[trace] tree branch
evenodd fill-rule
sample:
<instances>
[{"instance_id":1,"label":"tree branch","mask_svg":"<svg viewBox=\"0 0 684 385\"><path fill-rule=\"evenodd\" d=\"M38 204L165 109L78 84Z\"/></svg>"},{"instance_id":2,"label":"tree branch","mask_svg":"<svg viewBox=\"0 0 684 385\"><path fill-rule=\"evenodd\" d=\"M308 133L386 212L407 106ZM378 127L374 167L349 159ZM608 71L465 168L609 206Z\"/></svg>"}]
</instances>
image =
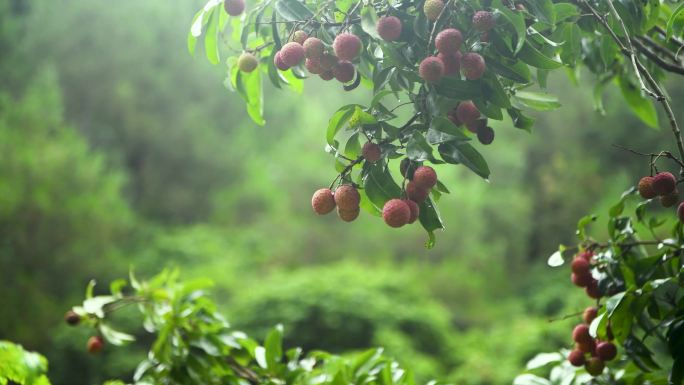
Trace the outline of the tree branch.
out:
<instances>
[{"instance_id":1,"label":"tree branch","mask_svg":"<svg viewBox=\"0 0 684 385\"><path fill-rule=\"evenodd\" d=\"M635 38L634 43L639 51L660 67L666 71L679 74L684 76L684 67L666 61L648 48L642 42Z\"/></svg>"}]
</instances>

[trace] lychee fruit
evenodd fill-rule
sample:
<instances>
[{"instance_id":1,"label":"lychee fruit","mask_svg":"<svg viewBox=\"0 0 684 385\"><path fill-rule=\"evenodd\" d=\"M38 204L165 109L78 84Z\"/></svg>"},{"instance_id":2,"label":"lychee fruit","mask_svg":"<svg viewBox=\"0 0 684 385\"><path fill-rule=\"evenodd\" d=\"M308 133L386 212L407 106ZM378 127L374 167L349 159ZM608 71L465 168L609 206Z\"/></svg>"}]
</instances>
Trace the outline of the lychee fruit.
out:
<instances>
[{"instance_id":1,"label":"lychee fruit","mask_svg":"<svg viewBox=\"0 0 684 385\"><path fill-rule=\"evenodd\" d=\"M419 166L414 173L412 182L416 183L420 187L427 190L431 189L437 182L437 175L435 171L432 167L428 166Z\"/></svg>"},{"instance_id":2,"label":"lychee fruit","mask_svg":"<svg viewBox=\"0 0 684 385\"><path fill-rule=\"evenodd\" d=\"M381 149L379 145L371 142L367 142L362 149L362 155L367 162L373 163L377 162L381 157Z\"/></svg>"},{"instance_id":3,"label":"lychee fruit","mask_svg":"<svg viewBox=\"0 0 684 385\"><path fill-rule=\"evenodd\" d=\"M585 363L585 357L584 352L576 349L570 352L568 356L568 360L573 366L580 367L584 365Z\"/></svg>"},{"instance_id":4,"label":"lychee fruit","mask_svg":"<svg viewBox=\"0 0 684 385\"><path fill-rule=\"evenodd\" d=\"M447 118L456 126L460 126L463 124L460 120L457 115L457 107L453 107L447 114Z\"/></svg>"},{"instance_id":5,"label":"lychee fruit","mask_svg":"<svg viewBox=\"0 0 684 385\"><path fill-rule=\"evenodd\" d=\"M400 163L400 172L401 176L406 178L410 180L413 179L413 175L417 167L420 165L416 162L411 161L409 158L404 158Z\"/></svg>"},{"instance_id":6,"label":"lychee fruit","mask_svg":"<svg viewBox=\"0 0 684 385\"><path fill-rule=\"evenodd\" d=\"M617 347L612 342L599 342L596 348L596 353L599 358L604 361L610 361L614 359L617 355Z\"/></svg>"},{"instance_id":7,"label":"lychee fruit","mask_svg":"<svg viewBox=\"0 0 684 385\"><path fill-rule=\"evenodd\" d=\"M318 61L316 60L307 58L306 60L305 58L305 66L310 73L313 74L319 74L323 71Z\"/></svg>"},{"instance_id":8,"label":"lychee fruit","mask_svg":"<svg viewBox=\"0 0 684 385\"><path fill-rule=\"evenodd\" d=\"M353 64L349 61L345 60L341 60L333 67L332 71L334 76L339 82L343 83L347 83L351 82L354 78L355 74L355 68Z\"/></svg>"},{"instance_id":9,"label":"lychee fruit","mask_svg":"<svg viewBox=\"0 0 684 385\"><path fill-rule=\"evenodd\" d=\"M679 194L677 190L675 188L675 190L668 194L660 197L660 202L663 207L667 208L675 206L679 201Z\"/></svg>"},{"instance_id":10,"label":"lychee fruit","mask_svg":"<svg viewBox=\"0 0 684 385\"><path fill-rule=\"evenodd\" d=\"M324 188L318 190L313 194L311 202L312 207L315 213L319 215L324 215L330 213L334 209L336 205L334 196L332 191L328 188Z\"/></svg>"},{"instance_id":11,"label":"lychee fruit","mask_svg":"<svg viewBox=\"0 0 684 385\"><path fill-rule=\"evenodd\" d=\"M598 312L598 308L594 306L592 306L586 308L583 313L583 319L586 324L591 324L591 323L597 316Z\"/></svg>"},{"instance_id":12,"label":"lychee fruit","mask_svg":"<svg viewBox=\"0 0 684 385\"><path fill-rule=\"evenodd\" d=\"M443 0L426 0L424 4L423 9L425 15L428 20L432 21L436 21L445 6Z\"/></svg>"},{"instance_id":13,"label":"lychee fruit","mask_svg":"<svg viewBox=\"0 0 684 385\"><path fill-rule=\"evenodd\" d=\"M638 191L642 198L647 199L651 199L657 196L656 192L653 189L652 183L654 178L650 176L647 176L640 179L638 183Z\"/></svg>"},{"instance_id":14,"label":"lychee fruit","mask_svg":"<svg viewBox=\"0 0 684 385\"><path fill-rule=\"evenodd\" d=\"M581 287L586 287L590 284L593 277L589 274L578 274L572 273L571 276L571 280L576 286Z\"/></svg>"},{"instance_id":15,"label":"lychee fruit","mask_svg":"<svg viewBox=\"0 0 684 385\"><path fill-rule=\"evenodd\" d=\"M585 368L588 373L593 376L597 376L599 375L604 371L605 367L605 363L598 357L592 357L585 363Z\"/></svg>"},{"instance_id":16,"label":"lychee fruit","mask_svg":"<svg viewBox=\"0 0 684 385\"><path fill-rule=\"evenodd\" d=\"M575 348L580 351L594 355L593 354L595 353L596 345L595 341L596 340L592 339L587 341L579 343L580 342L576 343L576 344Z\"/></svg>"},{"instance_id":17,"label":"lychee fruit","mask_svg":"<svg viewBox=\"0 0 684 385\"><path fill-rule=\"evenodd\" d=\"M463 39L461 32L457 29L451 28L440 31L435 38L435 46L439 53L450 54L455 54L459 50L462 43Z\"/></svg>"},{"instance_id":18,"label":"lychee fruit","mask_svg":"<svg viewBox=\"0 0 684 385\"><path fill-rule=\"evenodd\" d=\"M280 56L283 63L289 67L295 66L302 62L304 58L304 49L302 45L298 43L294 42L290 42L285 44L280 51Z\"/></svg>"},{"instance_id":19,"label":"lychee fruit","mask_svg":"<svg viewBox=\"0 0 684 385\"><path fill-rule=\"evenodd\" d=\"M424 188L420 186L414 181L411 181L406 184L406 194L407 198L417 203L421 203L428 197L430 190Z\"/></svg>"},{"instance_id":20,"label":"lychee fruit","mask_svg":"<svg viewBox=\"0 0 684 385\"><path fill-rule=\"evenodd\" d=\"M322 80L327 81L332 80L334 77L333 71L331 70L327 70L319 74L319 76Z\"/></svg>"},{"instance_id":21,"label":"lychee fruit","mask_svg":"<svg viewBox=\"0 0 684 385\"><path fill-rule=\"evenodd\" d=\"M225 0L224 3L224 8L227 13L231 16L238 16L243 13L243 12L245 8L245 4L244 0Z\"/></svg>"},{"instance_id":22,"label":"lychee fruit","mask_svg":"<svg viewBox=\"0 0 684 385\"><path fill-rule=\"evenodd\" d=\"M353 208L355 209L344 210L339 207L337 209L338 216L344 221L347 222L351 222L355 220L359 215L360 211L360 207Z\"/></svg>"},{"instance_id":23,"label":"lychee fruit","mask_svg":"<svg viewBox=\"0 0 684 385\"><path fill-rule=\"evenodd\" d=\"M481 32L485 32L495 27L496 23L493 12L483 11L477 11L473 16L472 20L473 28Z\"/></svg>"},{"instance_id":24,"label":"lychee fruit","mask_svg":"<svg viewBox=\"0 0 684 385\"><path fill-rule=\"evenodd\" d=\"M319 63L322 69L327 71L328 70L332 70L337 64L339 60L337 57L332 54L323 54L320 58Z\"/></svg>"},{"instance_id":25,"label":"lychee fruit","mask_svg":"<svg viewBox=\"0 0 684 385\"><path fill-rule=\"evenodd\" d=\"M104 345L104 341L101 336L92 336L88 339L87 344L87 351L93 354L97 353L103 349Z\"/></svg>"},{"instance_id":26,"label":"lychee fruit","mask_svg":"<svg viewBox=\"0 0 684 385\"><path fill-rule=\"evenodd\" d=\"M351 61L357 57L360 53L362 48L362 43L359 37L353 34L349 33L341 33L343 34L337 35L333 43L333 47L335 54L340 60L344 60Z\"/></svg>"},{"instance_id":27,"label":"lychee fruit","mask_svg":"<svg viewBox=\"0 0 684 385\"><path fill-rule=\"evenodd\" d=\"M412 224L413 223L418 219L420 212L420 211L419 207L417 203L409 199L404 200L404 201L408 206L410 210L410 217L408 223L408 224Z\"/></svg>"},{"instance_id":28,"label":"lychee fruit","mask_svg":"<svg viewBox=\"0 0 684 385\"><path fill-rule=\"evenodd\" d=\"M684 222L684 202L681 202L677 209L677 215L680 221L683 222Z\"/></svg>"},{"instance_id":29,"label":"lychee fruit","mask_svg":"<svg viewBox=\"0 0 684 385\"><path fill-rule=\"evenodd\" d=\"M477 53L471 53L473 52L462 55L460 63L461 67L461 71L466 78L470 80L475 80L480 79L483 75L486 69L485 61L483 57Z\"/></svg>"},{"instance_id":30,"label":"lychee fruit","mask_svg":"<svg viewBox=\"0 0 684 385\"><path fill-rule=\"evenodd\" d=\"M590 264L595 254L591 251L589 250L585 250L575 255L578 257L579 257L586 259Z\"/></svg>"},{"instance_id":31,"label":"lychee fruit","mask_svg":"<svg viewBox=\"0 0 684 385\"><path fill-rule=\"evenodd\" d=\"M483 119L478 119L472 122L470 122L466 123L466 128L470 131L474 133L475 133L487 126L487 119L485 118Z\"/></svg>"},{"instance_id":32,"label":"lychee fruit","mask_svg":"<svg viewBox=\"0 0 684 385\"><path fill-rule=\"evenodd\" d=\"M257 68L258 64L258 60L252 53L246 52L242 53L238 59L237 64L240 71L248 73L253 71Z\"/></svg>"},{"instance_id":33,"label":"lychee fruit","mask_svg":"<svg viewBox=\"0 0 684 385\"><path fill-rule=\"evenodd\" d=\"M339 209L345 211L353 210L358 208L360 203L360 195L358 191L354 186L348 184L344 184L337 188L334 194L334 200Z\"/></svg>"},{"instance_id":34,"label":"lychee fruit","mask_svg":"<svg viewBox=\"0 0 684 385\"><path fill-rule=\"evenodd\" d=\"M71 326L75 326L79 324L81 320L81 316L72 310L68 310L70 311L67 311L64 317L66 323L70 325Z\"/></svg>"},{"instance_id":35,"label":"lychee fruit","mask_svg":"<svg viewBox=\"0 0 684 385\"><path fill-rule=\"evenodd\" d=\"M495 135L493 128L489 126L486 126L477 130L477 137L481 144L486 145L488 145L492 143L494 139Z\"/></svg>"},{"instance_id":36,"label":"lychee fruit","mask_svg":"<svg viewBox=\"0 0 684 385\"><path fill-rule=\"evenodd\" d=\"M571 264L571 268L572 272L579 275L583 275L590 274L590 264L586 259L578 257L575 257L572 262Z\"/></svg>"},{"instance_id":37,"label":"lychee fruit","mask_svg":"<svg viewBox=\"0 0 684 385\"><path fill-rule=\"evenodd\" d=\"M591 336L589 332L589 327L584 324L577 324L573 330L572 335L573 340L578 343L589 344L594 341Z\"/></svg>"},{"instance_id":38,"label":"lychee fruit","mask_svg":"<svg viewBox=\"0 0 684 385\"><path fill-rule=\"evenodd\" d=\"M303 45L306 40L308 39L308 35L305 31L301 30L298 30L293 33L291 41L295 42L301 45Z\"/></svg>"},{"instance_id":39,"label":"lychee fruit","mask_svg":"<svg viewBox=\"0 0 684 385\"><path fill-rule=\"evenodd\" d=\"M592 278L588 285L585 288L585 292L590 298L594 299L598 299L601 297L601 293L598 286L598 281Z\"/></svg>"},{"instance_id":40,"label":"lychee fruit","mask_svg":"<svg viewBox=\"0 0 684 385\"><path fill-rule=\"evenodd\" d=\"M303 46L306 58L310 59L319 60L324 54L324 50L325 48L323 42L319 39L315 37L309 37L304 41Z\"/></svg>"},{"instance_id":41,"label":"lychee fruit","mask_svg":"<svg viewBox=\"0 0 684 385\"><path fill-rule=\"evenodd\" d=\"M391 227L397 228L405 225L409 222L411 215L410 209L408 205L403 201L399 199L391 199L385 203L382 213L383 218L386 224L387 224Z\"/></svg>"},{"instance_id":42,"label":"lychee fruit","mask_svg":"<svg viewBox=\"0 0 684 385\"><path fill-rule=\"evenodd\" d=\"M282 71L287 71L290 67L283 62L281 54L281 51L279 51L275 53L274 58L274 63L275 67Z\"/></svg>"},{"instance_id":43,"label":"lychee fruit","mask_svg":"<svg viewBox=\"0 0 684 385\"><path fill-rule=\"evenodd\" d=\"M419 76L424 80L429 83L435 83L439 81L444 75L445 68L444 64L440 58L433 56L431 56L426 58L420 63L419 68Z\"/></svg>"},{"instance_id":44,"label":"lychee fruit","mask_svg":"<svg viewBox=\"0 0 684 385\"><path fill-rule=\"evenodd\" d=\"M395 16L384 16L379 18L377 22L376 27L378 33L381 38L386 41L396 41L400 37L402 30L402 24L399 18Z\"/></svg>"},{"instance_id":45,"label":"lychee fruit","mask_svg":"<svg viewBox=\"0 0 684 385\"><path fill-rule=\"evenodd\" d=\"M675 189L676 181L674 175L668 172L660 172L653 177L652 186L654 192L658 195L662 196L670 194Z\"/></svg>"},{"instance_id":46,"label":"lychee fruit","mask_svg":"<svg viewBox=\"0 0 684 385\"><path fill-rule=\"evenodd\" d=\"M464 101L459 104L456 111L456 115L459 121L463 122L465 124L471 124L477 120L480 116L480 112L472 101Z\"/></svg>"},{"instance_id":47,"label":"lychee fruit","mask_svg":"<svg viewBox=\"0 0 684 385\"><path fill-rule=\"evenodd\" d=\"M449 76L457 74L460 72L460 61L461 53L457 51L453 54L448 54L440 53L436 56L444 63L444 75Z\"/></svg>"}]
</instances>

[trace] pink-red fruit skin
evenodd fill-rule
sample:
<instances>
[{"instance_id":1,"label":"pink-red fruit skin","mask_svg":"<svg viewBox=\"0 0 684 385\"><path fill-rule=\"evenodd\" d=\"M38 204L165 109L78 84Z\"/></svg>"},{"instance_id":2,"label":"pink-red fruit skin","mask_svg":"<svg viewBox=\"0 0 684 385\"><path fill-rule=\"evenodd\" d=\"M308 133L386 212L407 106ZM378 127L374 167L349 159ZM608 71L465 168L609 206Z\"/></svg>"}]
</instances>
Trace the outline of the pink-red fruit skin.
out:
<instances>
[{"instance_id":1,"label":"pink-red fruit skin","mask_svg":"<svg viewBox=\"0 0 684 385\"><path fill-rule=\"evenodd\" d=\"M467 53L462 55L460 63L461 71L466 78L470 80L475 80L480 79L483 75L486 69L484 58L480 55L476 53Z\"/></svg>"},{"instance_id":2,"label":"pink-red fruit skin","mask_svg":"<svg viewBox=\"0 0 684 385\"><path fill-rule=\"evenodd\" d=\"M334 194L334 199L336 204L340 210L346 211L358 208L360 203L360 195L358 191L354 186L350 185L343 185L338 187Z\"/></svg>"},{"instance_id":3,"label":"pink-red fruit skin","mask_svg":"<svg viewBox=\"0 0 684 385\"><path fill-rule=\"evenodd\" d=\"M598 281L592 278L592 279L589 284L585 287L585 292L590 298L594 299L598 299L602 296L601 295L598 285Z\"/></svg>"},{"instance_id":4,"label":"pink-red fruit skin","mask_svg":"<svg viewBox=\"0 0 684 385\"><path fill-rule=\"evenodd\" d=\"M319 62L316 60L307 58L306 60L305 58L305 66L310 73L313 74L319 74L324 71L323 70L320 66Z\"/></svg>"},{"instance_id":5,"label":"pink-red fruit skin","mask_svg":"<svg viewBox=\"0 0 684 385\"><path fill-rule=\"evenodd\" d=\"M305 31L301 30L296 30L298 31L295 31L292 37L292 41L293 41L301 45L308 39L308 35Z\"/></svg>"},{"instance_id":6,"label":"pink-red fruit skin","mask_svg":"<svg viewBox=\"0 0 684 385\"><path fill-rule=\"evenodd\" d=\"M340 60L344 60L351 61L357 57L360 53L362 48L362 44L360 39L358 36L348 33L343 33L336 37L333 43L333 47L335 54Z\"/></svg>"},{"instance_id":7,"label":"pink-red fruit skin","mask_svg":"<svg viewBox=\"0 0 684 385\"><path fill-rule=\"evenodd\" d=\"M459 104L456 111L456 115L459 121L465 124L471 124L475 122L480 116L480 112L472 101L464 101Z\"/></svg>"},{"instance_id":8,"label":"pink-red fruit skin","mask_svg":"<svg viewBox=\"0 0 684 385\"><path fill-rule=\"evenodd\" d=\"M674 191L676 182L674 175L668 172L660 172L653 177L652 186L654 192L658 195L662 196L667 195Z\"/></svg>"},{"instance_id":9,"label":"pink-red fruit skin","mask_svg":"<svg viewBox=\"0 0 684 385\"><path fill-rule=\"evenodd\" d=\"M94 354L100 352L104 346L104 340L99 336L92 336L88 339L87 344L87 351L90 353Z\"/></svg>"},{"instance_id":10,"label":"pink-red fruit skin","mask_svg":"<svg viewBox=\"0 0 684 385\"><path fill-rule=\"evenodd\" d=\"M442 0L426 0L424 4L423 10L425 15L428 20L433 21L437 20L445 5Z\"/></svg>"},{"instance_id":11,"label":"pink-red fruit skin","mask_svg":"<svg viewBox=\"0 0 684 385\"><path fill-rule=\"evenodd\" d=\"M585 363L585 359L584 352L581 351L577 349L575 349L570 352L568 356L568 360L573 366L580 367L584 365Z\"/></svg>"},{"instance_id":12,"label":"pink-red fruit skin","mask_svg":"<svg viewBox=\"0 0 684 385\"><path fill-rule=\"evenodd\" d=\"M473 16L472 20L473 26L477 31L484 32L491 30L495 25L495 21L493 13L486 11L477 11Z\"/></svg>"},{"instance_id":13,"label":"pink-red fruit skin","mask_svg":"<svg viewBox=\"0 0 684 385\"><path fill-rule=\"evenodd\" d=\"M681 202L677 209L677 215L680 221L683 222L684 222L684 202Z\"/></svg>"},{"instance_id":14,"label":"pink-red fruit skin","mask_svg":"<svg viewBox=\"0 0 684 385\"><path fill-rule=\"evenodd\" d=\"M401 34L402 30L402 24L399 18L395 16L384 16L379 18L376 26L378 34L383 40L388 41L394 41L398 40Z\"/></svg>"},{"instance_id":15,"label":"pink-red fruit skin","mask_svg":"<svg viewBox=\"0 0 684 385\"><path fill-rule=\"evenodd\" d=\"M438 57L433 56L425 58L420 64L419 67L419 76L424 80L429 83L435 83L439 81L444 75L445 68L443 62Z\"/></svg>"},{"instance_id":16,"label":"pink-red fruit skin","mask_svg":"<svg viewBox=\"0 0 684 385\"><path fill-rule=\"evenodd\" d=\"M421 203L427 198L429 194L429 190L422 187L412 180L406 186L406 194L409 199L417 203Z\"/></svg>"},{"instance_id":17,"label":"pink-red fruit skin","mask_svg":"<svg viewBox=\"0 0 684 385\"><path fill-rule=\"evenodd\" d=\"M593 376L597 376L599 375L604 371L605 367L605 363L598 357L592 357L585 363L585 368L589 374Z\"/></svg>"},{"instance_id":18,"label":"pink-red fruit skin","mask_svg":"<svg viewBox=\"0 0 684 385\"><path fill-rule=\"evenodd\" d=\"M442 62L444 66L444 75L449 76L458 74L460 71L460 60L461 54L457 51L453 54L449 54L439 53L437 56Z\"/></svg>"},{"instance_id":19,"label":"pink-red fruit skin","mask_svg":"<svg viewBox=\"0 0 684 385\"><path fill-rule=\"evenodd\" d=\"M332 70L327 70L318 75L322 80L327 81L331 80L334 78L334 74Z\"/></svg>"},{"instance_id":20,"label":"pink-red fruit skin","mask_svg":"<svg viewBox=\"0 0 684 385\"><path fill-rule=\"evenodd\" d=\"M651 199L656 197L657 195L653 188L653 180L654 178L650 176L647 176L640 179L638 183L638 190L642 198L647 199Z\"/></svg>"},{"instance_id":21,"label":"pink-red fruit skin","mask_svg":"<svg viewBox=\"0 0 684 385\"><path fill-rule=\"evenodd\" d=\"M288 70L290 68L283 62L282 58L281 53L279 50L274 56L274 64L279 70L284 71Z\"/></svg>"},{"instance_id":22,"label":"pink-red fruit skin","mask_svg":"<svg viewBox=\"0 0 684 385\"><path fill-rule=\"evenodd\" d=\"M333 67L332 71L334 76L339 82L344 83L349 83L354 79L355 71L354 65L349 61L345 60L341 60Z\"/></svg>"},{"instance_id":23,"label":"pink-red fruit skin","mask_svg":"<svg viewBox=\"0 0 684 385\"><path fill-rule=\"evenodd\" d=\"M571 269L573 273L578 274L588 274L590 271L590 264L586 259L578 257L575 257L572 262L571 265Z\"/></svg>"},{"instance_id":24,"label":"pink-red fruit skin","mask_svg":"<svg viewBox=\"0 0 684 385\"><path fill-rule=\"evenodd\" d=\"M408 206L410 210L410 217L408 223L408 224L412 224L413 223L418 219L420 212L420 211L419 207L417 203L409 199L404 200L404 201Z\"/></svg>"},{"instance_id":25,"label":"pink-red fruit skin","mask_svg":"<svg viewBox=\"0 0 684 385\"><path fill-rule=\"evenodd\" d=\"M660 197L660 202L662 206L667 208L675 206L679 201L679 194L677 190L675 188L675 190L668 194Z\"/></svg>"},{"instance_id":26,"label":"pink-red fruit skin","mask_svg":"<svg viewBox=\"0 0 684 385\"><path fill-rule=\"evenodd\" d=\"M597 316L598 312L598 308L593 306L586 308L583 313L583 319L586 324L591 324L591 323Z\"/></svg>"},{"instance_id":27,"label":"pink-red fruit skin","mask_svg":"<svg viewBox=\"0 0 684 385\"><path fill-rule=\"evenodd\" d=\"M440 31L437 35L435 39L435 46L439 53L450 54L455 54L459 49L461 45L463 40L461 32L458 29L451 28Z\"/></svg>"},{"instance_id":28,"label":"pink-red fruit skin","mask_svg":"<svg viewBox=\"0 0 684 385\"><path fill-rule=\"evenodd\" d=\"M280 56L284 64L290 67L296 66L303 61L304 57L304 49L301 44L294 42L289 42L283 46L280 52Z\"/></svg>"},{"instance_id":29,"label":"pink-red fruit skin","mask_svg":"<svg viewBox=\"0 0 684 385\"><path fill-rule=\"evenodd\" d=\"M333 193L330 189L324 188L316 191L313 195L311 204L313 209L316 214L320 215L324 215L329 213L334 210L336 205Z\"/></svg>"},{"instance_id":30,"label":"pink-red fruit skin","mask_svg":"<svg viewBox=\"0 0 684 385\"><path fill-rule=\"evenodd\" d=\"M243 12L245 8L245 4L244 0L225 0L224 4L224 8L227 13L231 16L238 16L243 13Z\"/></svg>"},{"instance_id":31,"label":"pink-red fruit skin","mask_svg":"<svg viewBox=\"0 0 684 385\"><path fill-rule=\"evenodd\" d=\"M391 227L396 228L402 227L408 223L410 219L410 209L408 205L403 201L399 199L391 199L384 204L382 215L385 223Z\"/></svg>"},{"instance_id":32,"label":"pink-red fruit skin","mask_svg":"<svg viewBox=\"0 0 684 385\"><path fill-rule=\"evenodd\" d=\"M578 343L586 344L590 344L593 340L590 334L588 325L582 324L577 324L573 330L572 335L574 341Z\"/></svg>"},{"instance_id":33,"label":"pink-red fruit skin","mask_svg":"<svg viewBox=\"0 0 684 385\"><path fill-rule=\"evenodd\" d=\"M572 273L571 276L571 280L576 286L581 287L587 287L591 282L592 278L591 274L580 274Z\"/></svg>"},{"instance_id":34,"label":"pink-red fruit skin","mask_svg":"<svg viewBox=\"0 0 684 385\"><path fill-rule=\"evenodd\" d=\"M337 211L338 215L343 221L347 222L351 222L358 218L360 212L360 208L357 207L353 209L346 210L340 209L338 206Z\"/></svg>"},{"instance_id":35,"label":"pink-red fruit skin","mask_svg":"<svg viewBox=\"0 0 684 385\"><path fill-rule=\"evenodd\" d=\"M595 340L592 339L587 342L577 343L576 344L576 349L581 351L585 353L588 353L593 355L595 352L596 347Z\"/></svg>"},{"instance_id":36,"label":"pink-red fruit skin","mask_svg":"<svg viewBox=\"0 0 684 385\"><path fill-rule=\"evenodd\" d=\"M432 167L426 166L420 166L415 170L412 181L422 188L428 190L432 188L437 182L437 175L435 171Z\"/></svg>"},{"instance_id":37,"label":"pink-red fruit skin","mask_svg":"<svg viewBox=\"0 0 684 385\"><path fill-rule=\"evenodd\" d=\"M608 342L599 342L596 348L596 353L599 358L604 361L610 361L614 359L617 355L617 348L614 343Z\"/></svg>"},{"instance_id":38,"label":"pink-red fruit skin","mask_svg":"<svg viewBox=\"0 0 684 385\"><path fill-rule=\"evenodd\" d=\"M309 37L304 41L303 45L305 57L309 59L319 60L324 54L324 46L323 42L319 39L315 37Z\"/></svg>"},{"instance_id":39,"label":"pink-red fruit skin","mask_svg":"<svg viewBox=\"0 0 684 385\"><path fill-rule=\"evenodd\" d=\"M367 142L362 149L362 155L367 162L374 163L381 159L381 149L379 145L371 142Z\"/></svg>"}]
</instances>

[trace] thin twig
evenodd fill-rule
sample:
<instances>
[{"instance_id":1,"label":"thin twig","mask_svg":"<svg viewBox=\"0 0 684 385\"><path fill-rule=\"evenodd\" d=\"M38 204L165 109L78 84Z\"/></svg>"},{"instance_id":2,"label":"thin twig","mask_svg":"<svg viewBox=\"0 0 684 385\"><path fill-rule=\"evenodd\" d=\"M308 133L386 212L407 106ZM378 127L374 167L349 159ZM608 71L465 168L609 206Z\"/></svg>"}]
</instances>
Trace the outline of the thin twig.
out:
<instances>
[{"instance_id":1,"label":"thin twig","mask_svg":"<svg viewBox=\"0 0 684 385\"><path fill-rule=\"evenodd\" d=\"M639 51L660 67L666 71L679 74L684 76L684 67L676 64L665 61L665 60L652 51L641 42L635 38L634 43Z\"/></svg>"},{"instance_id":2,"label":"thin twig","mask_svg":"<svg viewBox=\"0 0 684 385\"><path fill-rule=\"evenodd\" d=\"M436 19L433 25L428 42L427 47L427 55L430 56L431 52L431 47L434 37L435 32L441 18L447 9L451 4L453 0L449 0L442 9Z\"/></svg>"},{"instance_id":3,"label":"thin twig","mask_svg":"<svg viewBox=\"0 0 684 385\"><path fill-rule=\"evenodd\" d=\"M674 61L678 61L678 60L674 52L667 48L661 45L649 36L647 34L642 36L636 36L636 40L637 40L648 45L655 50L660 53L668 57Z\"/></svg>"},{"instance_id":4,"label":"thin twig","mask_svg":"<svg viewBox=\"0 0 684 385\"><path fill-rule=\"evenodd\" d=\"M684 162L678 158L668 151L662 151L658 154L654 153L643 153L626 147L618 144L613 144L613 146L633 153L638 155L647 156L651 157L651 162L653 165L658 158L663 157L670 159L676 162L679 166L684 168Z\"/></svg>"}]
</instances>

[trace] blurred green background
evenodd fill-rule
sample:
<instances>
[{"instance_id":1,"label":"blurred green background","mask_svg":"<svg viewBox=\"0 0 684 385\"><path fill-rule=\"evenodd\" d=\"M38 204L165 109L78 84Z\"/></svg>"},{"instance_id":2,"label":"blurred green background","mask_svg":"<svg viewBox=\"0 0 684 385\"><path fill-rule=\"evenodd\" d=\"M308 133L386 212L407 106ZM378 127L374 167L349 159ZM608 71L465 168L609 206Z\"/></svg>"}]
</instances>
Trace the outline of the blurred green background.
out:
<instances>
[{"instance_id":1,"label":"blurred green background","mask_svg":"<svg viewBox=\"0 0 684 385\"><path fill-rule=\"evenodd\" d=\"M310 194L334 178L333 159L323 151L328 116L344 103L369 100L367 89L346 93L335 82L307 81L303 95L272 89L266 93L266 127L255 126L249 119L239 98L222 87L225 70L186 53L186 33L193 15L203 2L182 0L56 1L0 0L0 309L0 339L10 339L48 356L52 383L70 385L94 384L111 377L129 378L148 341L139 330L140 344L90 357L84 350L87 331L70 329L61 321L65 310L81 300L86 283L93 277L102 283L126 275L132 265L140 276L149 276L166 267L180 267L187 278L208 277L216 282L213 294L235 326L258 336L276 323L283 322L288 344L343 352L378 345L414 368L420 380L438 378L464 384L506 384L535 353L569 345L573 320L548 322L590 305L581 290L572 290L566 270L550 270L544 262L560 243L572 244L575 222L584 214L603 210L640 175L649 172L646 160L612 146L616 143L640 150L672 147L667 132L647 129L628 112L620 95L610 88L603 99L608 116L595 113L591 78L572 85L561 72L551 79L549 88L561 97L562 109L540 115L533 134L514 129L509 121L497 122L495 144L482 149L493 173L489 184L462 167L437 167L438 174L453 191L439 202L447 227L432 250L422 248L427 236L418 225L395 230L367 214L350 224L311 213ZM682 86L671 84L673 98L684 97Z\"/></svg>"}]
</instances>

